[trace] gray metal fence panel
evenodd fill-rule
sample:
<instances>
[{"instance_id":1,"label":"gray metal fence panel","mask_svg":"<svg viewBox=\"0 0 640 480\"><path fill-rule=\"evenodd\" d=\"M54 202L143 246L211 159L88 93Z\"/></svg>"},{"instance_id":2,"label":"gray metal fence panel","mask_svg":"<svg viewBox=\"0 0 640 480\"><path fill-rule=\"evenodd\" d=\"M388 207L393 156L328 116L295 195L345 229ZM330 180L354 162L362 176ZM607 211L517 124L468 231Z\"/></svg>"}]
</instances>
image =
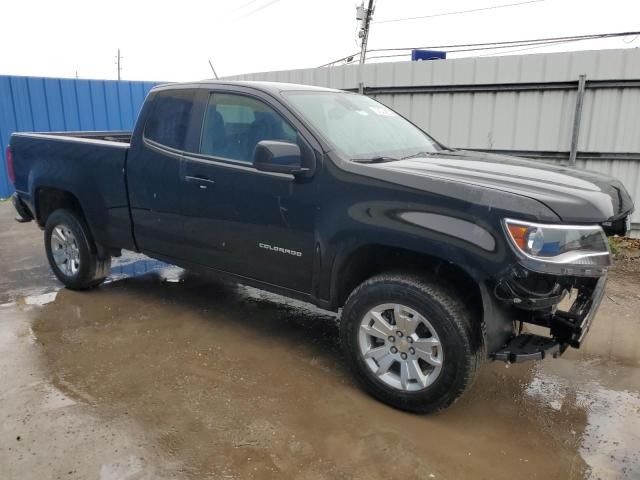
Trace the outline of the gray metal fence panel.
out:
<instances>
[{"instance_id":1,"label":"gray metal fence panel","mask_svg":"<svg viewBox=\"0 0 640 480\"><path fill-rule=\"evenodd\" d=\"M453 147L495 151L555 159L569 159L579 76L586 75L586 83L577 148L577 166L610 174L622 180L632 195L636 204L640 206L640 49L608 50L458 59L423 62L397 62L357 65L247 74L227 78L242 80L261 80L318 85L335 88L355 90L361 80L364 84L366 93L401 113L442 142ZM640 207L633 216L634 226L640 236Z\"/></svg>"}]
</instances>

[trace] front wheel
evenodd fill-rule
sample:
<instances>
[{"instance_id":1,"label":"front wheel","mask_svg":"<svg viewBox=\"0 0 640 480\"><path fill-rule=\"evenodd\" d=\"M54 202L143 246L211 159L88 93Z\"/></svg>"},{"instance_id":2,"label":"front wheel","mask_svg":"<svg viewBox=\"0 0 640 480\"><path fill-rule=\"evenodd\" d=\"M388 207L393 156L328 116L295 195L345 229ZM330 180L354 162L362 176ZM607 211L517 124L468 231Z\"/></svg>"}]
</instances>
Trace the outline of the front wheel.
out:
<instances>
[{"instance_id":1,"label":"front wheel","mask_svg":"<svg viewBox=\"0 0 640 480\"><path fill-rule=\"evenodd\" d=\"M417 275L399 273L378 275L364 282L350 296L344 308L341 323L341 341L345 355L357 378L366 390L376 398L394 407L413 412L430 413L446 408L459 398L472 382L483 355L481 328L475 328L473 315L453 290L432 279Z\"/></svg>"},{"instance_id":2,"label":"front wheel","mask_svg":"<svg viewBox=\"0 0 640 480\"><path fill-rule=\"evenodd\" d=\"M59 209L50 214L45 224L44 239L46 252L49 263L56 277L68 288L78 290L93 288L103 282L109 273L111 262L110 257L104 258L99 258L96 248L87 225L83 218L74 212L64 209Z\"/></svg>"}]
</instances>

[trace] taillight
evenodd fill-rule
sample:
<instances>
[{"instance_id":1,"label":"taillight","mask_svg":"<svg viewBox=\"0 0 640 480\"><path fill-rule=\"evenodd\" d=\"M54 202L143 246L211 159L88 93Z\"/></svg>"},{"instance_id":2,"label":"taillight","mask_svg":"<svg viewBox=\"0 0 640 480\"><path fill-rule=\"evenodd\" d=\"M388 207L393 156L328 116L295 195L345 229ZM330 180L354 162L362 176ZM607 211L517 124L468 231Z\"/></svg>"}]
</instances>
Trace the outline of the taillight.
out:
<instances>
[{"instance_id":1,"label":"taillight","mask_svg":"<svg viewBox=\"0 0 640 480\"><path fill-rule=\"evenodd\" d=\"M15 184L15 174L13 162L13 158L10 146L9 145L6 149L6 162L8 177L9 181L13 184Z\"/></svg>"}]
</instances>

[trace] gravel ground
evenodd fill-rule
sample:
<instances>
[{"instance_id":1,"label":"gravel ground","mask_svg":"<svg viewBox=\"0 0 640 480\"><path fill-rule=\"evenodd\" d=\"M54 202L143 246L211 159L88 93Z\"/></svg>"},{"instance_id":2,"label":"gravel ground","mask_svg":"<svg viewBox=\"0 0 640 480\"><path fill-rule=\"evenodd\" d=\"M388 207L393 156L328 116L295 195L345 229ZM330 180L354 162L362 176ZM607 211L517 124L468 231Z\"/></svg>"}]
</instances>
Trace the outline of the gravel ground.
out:
<instances>
[{"instance_id":1,"label":"gravel ground","mask_svg":"<svg viewBox=\"0 0 640 480\"><path fill-rule=\"evenodd\" d=\"M127 254L116 263L108 283L89 293L62 289L47 267L40 231L32 224L13 223L11 205L0 203L0 475L2 479L160 479L164 478L223 479L329 479L338 478L511 479L640 479L640 269L633 248L624 248L610 277L605 299L583 349L569 351L560 359L519 365L487 364L469 393L449 410L434 416L409 415L376 402L356 388L339 355L336 320L332 314L250 288L216 283L135 254Z\"/></svg>"}]
</instances>

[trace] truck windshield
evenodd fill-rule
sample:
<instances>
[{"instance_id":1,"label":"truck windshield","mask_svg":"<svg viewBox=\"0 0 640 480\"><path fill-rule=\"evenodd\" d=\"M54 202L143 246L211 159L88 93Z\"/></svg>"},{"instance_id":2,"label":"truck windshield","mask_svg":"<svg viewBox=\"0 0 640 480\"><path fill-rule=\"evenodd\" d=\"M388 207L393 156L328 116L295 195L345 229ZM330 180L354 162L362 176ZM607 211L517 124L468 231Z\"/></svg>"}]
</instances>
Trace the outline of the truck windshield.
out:
<instances>
[{"instance_id":1,"label":"truck windshield","mask_svg":"<svg viewBox=\"0 0 640 480\"><path fill-rule=\"evenodd\" d=\"M443 149L440 145L408 121L385 106L369 97L342 92L300 91L283 92L294 108L324 136L340 152L353 160L390 161L411 156L433 153Z\"/></svg>"}]
</instances>

